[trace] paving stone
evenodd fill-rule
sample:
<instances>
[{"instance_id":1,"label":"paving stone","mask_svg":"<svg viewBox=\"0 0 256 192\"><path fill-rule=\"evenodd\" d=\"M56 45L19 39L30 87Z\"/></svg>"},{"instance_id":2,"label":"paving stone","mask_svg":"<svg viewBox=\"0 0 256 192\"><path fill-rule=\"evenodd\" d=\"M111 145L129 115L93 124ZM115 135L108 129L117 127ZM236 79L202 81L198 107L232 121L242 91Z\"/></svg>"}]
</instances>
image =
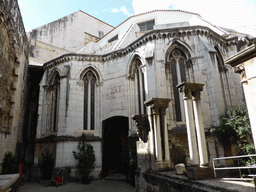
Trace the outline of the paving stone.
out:
<instances>
[{"instance_id":1,"label":"paving stone","mask_svg":"<svg viewBox=\"0 0 256 192\"><path fill-rule=\"evenodd\" d=\"M22 186L20 188L20 192L88 192L135 192L135 188L126 183L121 181L107 180L98 180L96 181L92 181L92 183L88 185L84 185L80 183L76 182L66 183L68 184L60 185L59 187L53 186L45 187L47 186L37 183L26 183Z\"/></svg>"}]
</instances>

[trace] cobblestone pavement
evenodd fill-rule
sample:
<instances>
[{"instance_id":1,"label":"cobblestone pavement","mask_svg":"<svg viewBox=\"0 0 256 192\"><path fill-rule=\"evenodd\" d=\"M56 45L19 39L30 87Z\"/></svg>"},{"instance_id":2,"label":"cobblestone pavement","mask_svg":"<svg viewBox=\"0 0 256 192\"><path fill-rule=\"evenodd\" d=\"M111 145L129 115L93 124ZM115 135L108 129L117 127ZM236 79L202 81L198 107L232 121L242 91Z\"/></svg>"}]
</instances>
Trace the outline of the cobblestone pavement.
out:
<instances>
[{"instance_id":1,"label":"cobblestone pavement","mask_svg":"<svg viewBox=\"0 0 256 192\"><path fill-rule=\"evenodd\" d=\"M60 185L59 187L53 186L45 187L47 186L37 183L24 183L20 188L20 192L135 192L135 188L126 183L122 181L104 180L98 180L96 181L92 181L92 183L88 185L84 185L80 183L76 182L66 183L68 184Z\"/></svg>"}]
</instances>

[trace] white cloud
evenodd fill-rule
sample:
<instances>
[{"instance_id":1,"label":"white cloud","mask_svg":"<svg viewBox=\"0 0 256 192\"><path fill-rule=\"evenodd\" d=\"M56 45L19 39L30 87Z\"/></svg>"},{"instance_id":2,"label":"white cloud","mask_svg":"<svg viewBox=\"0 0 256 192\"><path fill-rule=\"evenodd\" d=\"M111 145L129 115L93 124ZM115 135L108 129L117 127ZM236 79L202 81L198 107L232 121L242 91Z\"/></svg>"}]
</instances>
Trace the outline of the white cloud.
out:
<instances>
[{"instance_id":1,"label":"white cloud","mask_svg":"<svg viewBox=\"0 0 256 192\"><path fill-rule=\"evenodd\" d=\"M250 33L256 37L256 5L255 0L194 0L172 0L168 1L164 0L133 0L133 6L135 14L141 13L158 9L165 9L172 8L178 10L182 10L197 13L201 15L204 19L216 25L223 27L234 29L241 32Z\"/></svg>"},{"instance_id":2,"label":"white cloud","mask_svg":"<svg viewBox=\"0 0 256 192\"><path fill-rule=\"evenodd\" d=\"M123 6L119 9L126 15L130 16L133 15L129 13L125 6Z\"/></svg>"},{"instance_id":3,"label":"white cloud","mask_svg":"<svg viewBox=\"0 0 256 192\"><path fill-rule=\"evenodd\" d=\"M111 8L111 12L112 12L116 13L120 11L119 9L115 8Z\"/></svg>"},{"instance_id":4,"label":"white cloud","mask_svg":"<svg viewBox=\"0 0 256 192\"><path fill-rule=\"evenodd\" d=\"M122 12L126 15L130 16L133 14L129 13L129 11L125 8L127 7L124 6L120 7L120 9L115 8L111 8L111 12L117 13L118 12Z\"/></svg>"}]
</instances>

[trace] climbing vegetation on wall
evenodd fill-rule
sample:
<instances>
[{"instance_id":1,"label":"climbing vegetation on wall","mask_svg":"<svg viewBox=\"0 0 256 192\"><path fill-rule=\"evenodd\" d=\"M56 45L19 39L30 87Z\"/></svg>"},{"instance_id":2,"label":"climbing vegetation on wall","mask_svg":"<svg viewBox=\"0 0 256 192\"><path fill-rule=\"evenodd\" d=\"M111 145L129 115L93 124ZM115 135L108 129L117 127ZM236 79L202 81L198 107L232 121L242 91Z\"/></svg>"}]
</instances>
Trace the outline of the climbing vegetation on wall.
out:
<instances>
[{"instance_id":1,"label":"climbing vegetation on wall","mask_svg":"<svg viewBox=\"0 0 256 192\"><path fill-rule=\"evenodd\" d=\"M220 125L212 128L211 131L218 139L222 144L223 146L226 145L230 145L232 144L237 146L237 155L241 155L254 154L255 151L252 137L251 130L248 113L247 110L239 109L229 109L224 115L220 117L221 121Z\"/></svg>"}]
</instances>

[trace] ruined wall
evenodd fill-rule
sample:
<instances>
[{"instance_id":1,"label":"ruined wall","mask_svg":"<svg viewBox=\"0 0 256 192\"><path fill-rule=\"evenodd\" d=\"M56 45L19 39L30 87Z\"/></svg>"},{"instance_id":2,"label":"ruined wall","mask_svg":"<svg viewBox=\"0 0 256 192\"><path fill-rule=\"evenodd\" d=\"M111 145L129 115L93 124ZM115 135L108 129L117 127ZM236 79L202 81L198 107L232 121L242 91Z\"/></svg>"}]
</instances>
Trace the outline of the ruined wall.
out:
<instances>
[{"instance_id":1,"label":"ruined wall","mask_svg":"<svg viewBox=\"0 0 256 192\"><path fill-rule=\"evenodd\" d=\"M7 151L11 151L15 152L15 148L18 140L22 133L24 113L26 92L26 84L28 64L28 43L24 27L17 0L0 0L0 73L0 147L0 162L2 162L3 155Z\"/></svg>"}]
</instances>

